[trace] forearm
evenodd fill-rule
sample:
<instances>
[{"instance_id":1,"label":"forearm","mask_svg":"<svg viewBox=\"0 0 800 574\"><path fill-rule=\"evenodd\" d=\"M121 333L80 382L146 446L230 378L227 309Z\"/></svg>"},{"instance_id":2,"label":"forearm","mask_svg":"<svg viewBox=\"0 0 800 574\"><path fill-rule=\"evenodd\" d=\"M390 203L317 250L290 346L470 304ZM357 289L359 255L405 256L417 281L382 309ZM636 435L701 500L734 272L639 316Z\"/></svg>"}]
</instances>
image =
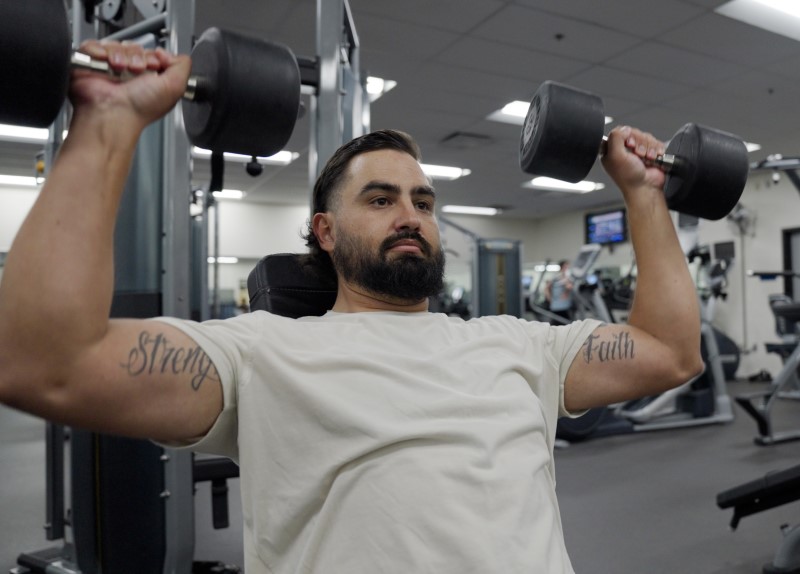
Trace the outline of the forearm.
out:
<instances>
[{"instance_id":1,"label":"forearm","mask_svg":"<svg viewBox=\"0 0 800 574\"><path fill-rule=\"evenodd\" d=\"M16 237L8 256L0 292L0 346L17 350L18 354L35 356L41 349L54 359L63 359L70 349L98 339L105 332L113 289L113 235L114 221L139 131L119 118L106 118L100 113L76 117L66 141L34 205Z\"/></svg>"},{"instance_id":2,"label":"forearm","mask_svg":"<svg viewBox=\"0 0 800 574\"><path fill-rule=\"evenodd\" d=\"M628 323L646 332L665 345L673 352L679 367L692 371L697 369L699 359L700 339L700 312L695 287L663 195L660 190L642 189L629 194L627 203L629 222L637 267L637 284Z\"/></svg>"}]
</instances>

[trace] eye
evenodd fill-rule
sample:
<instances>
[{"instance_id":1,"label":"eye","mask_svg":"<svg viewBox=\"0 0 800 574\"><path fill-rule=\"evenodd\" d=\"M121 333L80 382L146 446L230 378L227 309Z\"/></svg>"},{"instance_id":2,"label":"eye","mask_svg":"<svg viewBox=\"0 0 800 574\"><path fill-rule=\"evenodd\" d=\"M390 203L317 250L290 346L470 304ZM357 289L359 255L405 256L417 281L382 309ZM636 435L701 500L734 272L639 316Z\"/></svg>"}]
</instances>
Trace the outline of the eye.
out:
<instances>
[{"instance_id":1,"label":"eye","mask_svg":"<svg viewBox=\"0 0 800 574\"><path fill-rule=\"evenodd\" d=\"M381 196L382 197L377 197L372 200L371 204L379 207L383 207L389 205L389 201L387 197Z\"/></svg>"},{"instance_id":2,"label":"eye","mask_svg":"<svg viewBox=\"0 0 800 574\"><path fill-rule=\"evenodd\" d=\"M427 201L421 201L417 203L417 208L423 211L431 211L433 208L432 203Z\"/></svg>"}]
</instances>

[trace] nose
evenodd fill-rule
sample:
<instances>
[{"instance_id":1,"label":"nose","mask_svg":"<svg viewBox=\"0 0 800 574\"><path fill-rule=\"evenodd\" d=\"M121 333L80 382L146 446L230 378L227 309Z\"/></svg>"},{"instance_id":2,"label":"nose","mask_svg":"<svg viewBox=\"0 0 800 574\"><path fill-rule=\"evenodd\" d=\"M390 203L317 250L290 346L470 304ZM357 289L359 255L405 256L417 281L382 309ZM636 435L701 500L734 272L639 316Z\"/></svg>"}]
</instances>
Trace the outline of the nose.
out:
<instances>
[{"instance_id":1,"label":"nose","mask_svg":"<svg viewBox=\"0 0 800 574\"><path fill-rule=\"evenodd\" d=\"M409 198L405 198L398 202L398 211L395 223L395 228L398 230L418 230L421 226L421 222L417 208L414 202Z\"/></svg>"}]
</instances>

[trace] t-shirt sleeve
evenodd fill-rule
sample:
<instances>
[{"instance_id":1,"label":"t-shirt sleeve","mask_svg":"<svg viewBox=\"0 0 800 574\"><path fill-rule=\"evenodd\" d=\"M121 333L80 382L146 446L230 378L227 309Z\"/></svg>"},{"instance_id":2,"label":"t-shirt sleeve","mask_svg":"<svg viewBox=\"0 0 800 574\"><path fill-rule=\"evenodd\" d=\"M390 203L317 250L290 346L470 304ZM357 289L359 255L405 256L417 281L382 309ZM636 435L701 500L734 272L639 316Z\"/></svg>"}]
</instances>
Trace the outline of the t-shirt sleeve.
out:
<instances>
[{"instance_id":1,"label":"t-shirt sleeve","mask_svg":"<svg viewBox=\"0 0 800 574\"><path fill-rule=\"evenodd\" d=\"M574 413L567 411L564 402L564 387L567 374L571 365L588 337L603 322L593 319L572 322L568 325L551 327L555 336L552 347L553 355L558 362L559 380L559 416L567 416L574 417L581 416L585 411Z\"/></svg>"},{"instance_id":2,"label":"t-shirt sleeve","mask_svg":"<svg viewBox=\"0 0 800 574\"><path fill-rule=\"evenodd\" d=\"M253 314L246 314L232 319L207 321L202 323L172 318L157 319L179 329L194 340L210 358L218 372L222 386L223 398L223 408L212 427L205 436L179 443L158 443L170 448L185 448L198 452L228 457L238 463L238 424L237 391L240 380L247 376L249 350L252 345L255 322Z\"/></svg>"}]
</instances>

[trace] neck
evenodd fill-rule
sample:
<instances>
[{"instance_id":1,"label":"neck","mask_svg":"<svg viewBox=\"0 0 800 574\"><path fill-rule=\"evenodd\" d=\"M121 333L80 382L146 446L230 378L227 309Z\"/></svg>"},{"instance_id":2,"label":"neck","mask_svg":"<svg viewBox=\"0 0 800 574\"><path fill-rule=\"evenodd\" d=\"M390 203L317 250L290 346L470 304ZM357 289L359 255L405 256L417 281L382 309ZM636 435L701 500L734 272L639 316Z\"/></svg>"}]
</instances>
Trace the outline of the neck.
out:
<instances>
[{"instance_id":1,"label":"neck","mask_svg":"<svg viewBox=\"0 0 800 574\"><path fill-rule=\"evenodd\" d=\"M384 294L369 292L360 287L347 282L339 277L337 298L332 311L344 313L387 311L415 313L428 311L429 302L427 297L420 300L407 300L394 297Z\"/></svg>"}]
</instances>

